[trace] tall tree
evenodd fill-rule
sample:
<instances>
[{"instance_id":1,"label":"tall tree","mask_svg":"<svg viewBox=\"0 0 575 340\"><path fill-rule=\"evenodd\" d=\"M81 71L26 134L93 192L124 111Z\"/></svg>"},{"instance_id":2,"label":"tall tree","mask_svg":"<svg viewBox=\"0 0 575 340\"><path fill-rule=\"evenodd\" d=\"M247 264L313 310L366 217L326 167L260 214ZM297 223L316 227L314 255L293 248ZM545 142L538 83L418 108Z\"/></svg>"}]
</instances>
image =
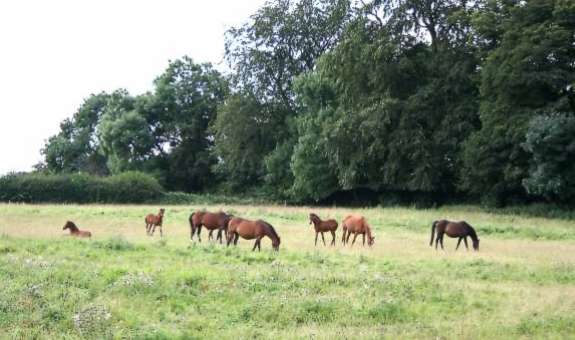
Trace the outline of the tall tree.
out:
<instances>
[{"instance_id":1,"label":"tall tree","mask_svg":"<svg viewBox=\"0 0 575 340\"><path fill-rule=\"evenodd\" d=\"M218 169L227 171L227 177L236 181L242 178L246 180L242 184L252 185L264 178L264 170L274 168L265 166L266 156L270 156L270 166L274 160L284 159L269 154L281 150L288 150L292 131L288 122L298 110L294 100L293 82L295 77L313 69L318 58L333 47L339 40L350 15L350 0L301 0L297 1L283 0L274 0L268 2L254 14L249 22L240 27L230 29L226 33L226 59L234 72L232 78L237 93L222 107L213 130L216 136L216 156L221 160ZM236 124L250 132L241 136L240 143L232 143L229 136L232 131L237 131L236 136L240 133ZM277 180L283 181L285 177L272 174L267 176L269 185L275 185ZM260 137L247 140L248 135Z\"/></svg>"},{"instance_id":2,"label":"tall tree","mask_svg":"<svg viewBox=\"0 0 575 340\"><path fill-rule=\"evenodd\" d=\"M497 8L502 8L501 12L509 13L506 20L501 20L497 30L503 33L488 56L482 68L481 77L481 129L466 143L465 172L463 179L463 188L474 194L481 196L486 203L498 205L508 203L511 199L524 198L526 193L522 185L523 179L527 176L529 157L523 146L529 122L536 114L544 112L564 112L571 109L572 85L575 80L575 34L575 6L572 1L552 0L535 0L531 1L500 1ZM485 15L493 17L488 11Z\"/></svg>"},{"instance_id":3,"label":"tall tree","mask_svg":"<svg viewBox=\"0 0 575 340\"><path fill-rule=\"evenodd\" d=\"M75 114L69 119L64 120L60 125L60 131L57 135L50 137L41 151L44 156L47 171L60 172L72 172L81 171L93 174L105 175L109 173L106 164L106 157L99 152L99 142L96 137L95 132L108 102L109 95L105 93L101 93L97 95L92 95L87 99L84 102Z\"/></svg>"},{"instance_id":4,"label":"tall tree","mask_svg":"<svg viewBox=\"0 0 575 340\"><path fill-rule=\"evenodd\" d=\"M208 127L216 115L218 105L222 103L228 91L228 85L225 79L209 64L195 64L191 58L185 57L170 63L166 71L155 81L154 103L152 113L160 123L155 125L155 130L161 131L165 145L169 150L168 161L170 174L166 181L169 188L190 191L199 190L212 183L211 168L216 160L210 153L210 149L213 145L213 138L208 131Z\"/></svg>"}]
</instances>

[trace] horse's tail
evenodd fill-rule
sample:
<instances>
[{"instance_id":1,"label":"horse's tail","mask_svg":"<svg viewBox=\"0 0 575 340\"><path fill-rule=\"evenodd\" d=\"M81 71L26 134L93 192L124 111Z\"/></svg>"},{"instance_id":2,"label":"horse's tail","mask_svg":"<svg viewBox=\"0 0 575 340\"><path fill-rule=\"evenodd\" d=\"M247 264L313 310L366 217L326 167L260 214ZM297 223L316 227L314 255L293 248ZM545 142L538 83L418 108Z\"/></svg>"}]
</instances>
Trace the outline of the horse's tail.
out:
<instances>
[{"instance_id":1,"label":"horse's tail","mask_svg":"<svg viewBox=\"0 0 575 340\"><path fill-rule=\"evenodd\" d=\"M430 246L432 246L435 234L436 226L438 222L439 221L435 221L432 223L431 234Z\"/></svg>"},{"instance_id":2,"label":"horse's tail","mask_svg":"<svg viewBox=\"0 0 575 340\"><path fill-rule=\"evenodd\" d=\"M193 217L195 213L196 212L192 213L189 217L189 220L190 226L193 230L194 225L193 221Z\"/></svg>"}]
</instances>

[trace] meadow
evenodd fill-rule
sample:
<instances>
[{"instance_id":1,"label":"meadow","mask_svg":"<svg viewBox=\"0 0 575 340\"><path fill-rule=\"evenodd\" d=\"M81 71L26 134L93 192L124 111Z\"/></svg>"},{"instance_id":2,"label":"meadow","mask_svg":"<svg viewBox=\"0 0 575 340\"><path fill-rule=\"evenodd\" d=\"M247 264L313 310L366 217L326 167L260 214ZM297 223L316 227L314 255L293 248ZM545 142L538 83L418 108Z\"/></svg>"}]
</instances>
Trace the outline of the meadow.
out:
<instances>
[{"instance_id":1,"label":"meadow","mask_svg":"<svg viewBox=\"0 0 575 340\"><path fill-rule=\"evenodd\" d=\"M224 205L165 206L164 238L146 236L143 218L149 212L157 213L158 206L132 205L32 205L0 204L0 338L47 339L107 338L128 339L250 338L481 339L540 338L551 339L572 338L575 334L575 221L486 212L472 206L448 206L437 209L375 208L367 209ZM240 240L237 249L208 242L206 230L202 230L202 243L189 241L188 215L198 208L221 209L246 218L262 218L274 225L282 240L279 253L272 252L270 239L263 239L261 252L252 252L253 241ZM310 211L339 221L350 212L366 215L376 235L375 247L342 247L338 228L336 247L314 246L315 232L307 219ZM455 253L456 239L445 238L445 251L437 251L429 246L431 222L439 218L466 220L475 227L481 240L479 253L461 248ZM61 229L67 219L94 233L91 240L72 239Z\"/></svg>"}]
</instances>

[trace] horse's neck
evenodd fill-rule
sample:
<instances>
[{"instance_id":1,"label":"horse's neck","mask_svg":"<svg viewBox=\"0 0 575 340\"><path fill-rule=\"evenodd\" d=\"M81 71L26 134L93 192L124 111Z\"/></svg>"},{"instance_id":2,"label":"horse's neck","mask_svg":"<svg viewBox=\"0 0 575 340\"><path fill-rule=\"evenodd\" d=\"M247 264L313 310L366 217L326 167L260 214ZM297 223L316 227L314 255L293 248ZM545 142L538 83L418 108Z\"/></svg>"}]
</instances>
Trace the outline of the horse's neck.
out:
<instances>
[{"instance_id":1,"label":"horse's neck","mask_svg":"<svg viewBox=\"0 0 575 340\"><path fill-rule=\"evenodd\" d=\"M476 241L478 239L477 235L475 231L471 226L467 225L467 227L469 231L469 235L473 241Z\"/></svg>"},{"instance_id":2,"label":"horse's neck","mask_svg":"<svg viewBox=\"0 0 575 340\"><path fill-rule=\"evenodd\" d=\"M370 239L372 238L371 229L369 225L367 224L365 224L365 227L368 238Z\"/></svg>"},{"instance_id":3,"label":"horse's neck","mask_svg":"<svg viewBox=\"0 0 575 340\"><path fill-rule=\"evenodd\" d=\"M270 226L265 225L267 226L264 228L265 232L265 233L268 237L274 241L278 239L278 236L274 229Z\"/></svg>"},{"instance_id":4,"label":"horse's neck","mask_svg":"<svg viewBox=\"0 0 575 340\"><path fill-rule=\"evenodd\" d=\"M80 232L80 230L76 227L71 227L69 228L71 233L74 234L76 234Z\"/></svg>"}]
</instances>

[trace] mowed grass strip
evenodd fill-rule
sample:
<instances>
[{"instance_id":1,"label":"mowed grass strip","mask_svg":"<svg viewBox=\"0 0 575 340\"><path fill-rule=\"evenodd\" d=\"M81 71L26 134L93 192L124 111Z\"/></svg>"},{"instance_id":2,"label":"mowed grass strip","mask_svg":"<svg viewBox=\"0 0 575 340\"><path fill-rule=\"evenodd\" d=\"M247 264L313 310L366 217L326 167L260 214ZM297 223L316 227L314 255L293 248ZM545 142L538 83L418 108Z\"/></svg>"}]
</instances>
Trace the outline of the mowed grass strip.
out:
<instances>
[{"instance_id":1,"label":"mowed grass strip","mask_svg":"<svg viewBox=\"0 0 575 340\"><path fill-rule=\"evenodd\" d=\"M251 253L252 241L241 240L238 248L221 246L207 241L207 233L202 230L202 243L190 242L187 220L190 213L201 206L167 206L163 240L146 236L143 216L160 208L149 206L5 205L0 205L0 317L0 337L11 338L299 338L436 338L461 339L492 338L567 338L575 333L575 243L572 238L574 224L569 221L483 213L470 207L448 207L437 210L316 208L263 206L208 206L209 211L222 209L247 218L264 218L274 225L282 239L279 253L272 252L269 240L262 242L262 253ZM365 214L375 231L377 244L371 249L362 246L360 236L354 247L341 247L339 229L336 247L313 246L314 232L306 216L313 210L323 218L335 218L339 221L349 213ZM456 240L445 238L446 251L436 251L429 246L431 221L439 218L465 219L475 227L481 239L481 251L454 251ZM71 239L61 229L66 220L72 220L95 235L92 240ZM515 231L535 226L543 230L543 238ZM488 228L500 228L509 232L486 234ZM567 234L563 241L549 235Z\"/></svg>"}]
</instances>

